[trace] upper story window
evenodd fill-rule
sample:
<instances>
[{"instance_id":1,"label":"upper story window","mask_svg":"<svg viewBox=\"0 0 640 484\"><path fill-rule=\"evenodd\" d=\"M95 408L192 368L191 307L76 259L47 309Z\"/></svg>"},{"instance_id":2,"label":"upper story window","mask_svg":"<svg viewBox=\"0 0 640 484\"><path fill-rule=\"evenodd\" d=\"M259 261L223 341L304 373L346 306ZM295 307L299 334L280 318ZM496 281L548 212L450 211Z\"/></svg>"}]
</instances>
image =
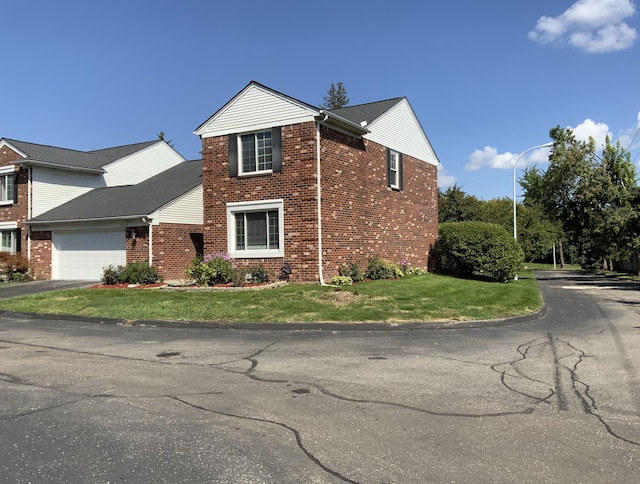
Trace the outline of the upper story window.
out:
<instances>
[{"instance_id":1,"label":"upper story window","mask_svg":"<svg viewBox=\"0 0 640 484\"><path fill-rule=\"evenodd\" d=\"M0 169L0 204L10 204L15 203L15 177L16 175L13 167L7 167Z\"/></svg>"},{"instance_id":2,"label":"upper story window","mask_svg":"<svg viewBox=\"0 0 640 484\"><path fill-rule=\"evenodd\" d=\"M277 172L282 171L281 138L281 128L276 127L267 130L263 130L250 133L236 134L229 135L229 168L230 176L248 175L255 174Z\"/></svg>"},{"instance_id":3,"label":"upper story window","mask_svg":"<svg viewBox=\"0 0 640 484\"><path fill-rule=\"evenodd\" d=\"M402 154L393 150L387 149L387 186L396 189L401 190L403 185L402 178Z\"/></svg>"},{"instance_id":4,"label":"upper story window","mask_svg":"<svg viewBox=\"0 0 640 484\"><path fill-rule=\"evenodd\" d=\"M272 170L272 132L272 130L243 135L240 137L242 149L241 155L242 159L242 173L246 173Z\"/></svg>"}]
</instances>

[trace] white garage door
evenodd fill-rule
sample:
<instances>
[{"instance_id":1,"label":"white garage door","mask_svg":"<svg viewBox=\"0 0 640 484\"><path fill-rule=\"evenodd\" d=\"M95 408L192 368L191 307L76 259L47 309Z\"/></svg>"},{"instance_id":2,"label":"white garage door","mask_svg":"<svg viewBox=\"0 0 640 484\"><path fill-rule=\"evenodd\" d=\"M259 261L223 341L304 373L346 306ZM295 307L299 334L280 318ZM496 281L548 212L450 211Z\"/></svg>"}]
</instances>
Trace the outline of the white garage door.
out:
<instances>
[{"instance_id":1,"label":"white garage door","mask_svg":"<svg viewBox=\"0 0 640 484\"><path fill-rule=\"evenodd\" d=\"M124 230L114 230L112 231L88 232L53 232L52 237L53 246L52 255L52 278L67 280L100 280L102 276L104 267L110 265L126 265L125 235Z\"/></svg>"}]
</instances>

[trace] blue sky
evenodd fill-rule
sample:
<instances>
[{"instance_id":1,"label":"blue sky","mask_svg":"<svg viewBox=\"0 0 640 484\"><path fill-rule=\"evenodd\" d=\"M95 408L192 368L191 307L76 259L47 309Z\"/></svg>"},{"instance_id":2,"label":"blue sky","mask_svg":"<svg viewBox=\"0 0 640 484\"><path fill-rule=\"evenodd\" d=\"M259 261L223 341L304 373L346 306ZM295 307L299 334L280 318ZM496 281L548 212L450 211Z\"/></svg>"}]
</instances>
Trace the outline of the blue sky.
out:
<instances>
[{"instance_id":1,"label":"blue sky","mask_svg":"<svg viewBox=\"0 0 640 484\"><path fill-rule=\"evenodd\" d=\"M331 83L344 82L352 105L406 95L440 159L439 183L443 188L455 182L466 192L484 199L512 195L513 164L526 149L549 141L548 131L556 125L572 127L580 137L593 136L601 144L606 133L629 149L636 164L640 155L640 17L636 0L447 1L443 2L369 0L365 2L348 0L315 2L284 0L234 2L113 0L90 2L84 1L0 0L2 69L0 77L0 137L86 150L152 140L163 130L179 152L190 159L199 157L200 141L192 132L252 79L309 104L320 105ZM533 149L520 160L519 167L538 161L543 168L546 152Z\"/></svg>"}]
</instances>

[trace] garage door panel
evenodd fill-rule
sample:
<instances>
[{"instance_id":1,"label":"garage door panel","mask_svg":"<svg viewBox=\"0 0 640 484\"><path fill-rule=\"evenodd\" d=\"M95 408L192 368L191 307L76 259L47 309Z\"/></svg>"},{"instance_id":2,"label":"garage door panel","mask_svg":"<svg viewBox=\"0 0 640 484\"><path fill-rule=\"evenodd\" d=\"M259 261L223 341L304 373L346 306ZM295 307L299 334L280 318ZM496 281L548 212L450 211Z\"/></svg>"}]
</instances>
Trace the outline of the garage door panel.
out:
<instances>
[{"instance_id":1,"label":"garage door panel","mask_svg":"<svg viewBox=\"0 0 640 484\"><path fill-rule=\"evenodd\" d=\"M116 230L114 231L88 232L54 232L52 236L53 242L53 279L98 280L102 277L104 267L110 265L126 265L125 235L124 230Z\"/></svg>"}]
</instances>

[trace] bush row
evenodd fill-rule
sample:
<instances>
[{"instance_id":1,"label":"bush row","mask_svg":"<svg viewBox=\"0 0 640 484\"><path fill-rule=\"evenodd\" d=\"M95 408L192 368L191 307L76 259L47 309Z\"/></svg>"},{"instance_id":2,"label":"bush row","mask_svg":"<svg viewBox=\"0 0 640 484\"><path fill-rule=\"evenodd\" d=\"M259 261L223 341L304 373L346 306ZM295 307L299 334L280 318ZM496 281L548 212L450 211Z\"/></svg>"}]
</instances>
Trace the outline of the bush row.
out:
<instances>
[{"instance_id":1,"label":"bush row","mask_svg":"<svg viewBox=\"0 0 640 484\"><path fill-rule=\"evenodd\" d=\"M119 265L110 265L104 268L102 278L102 282L107 285L112 285L120 283L137 284L152 284L161 280L157 270L154 266L148 264L148 262L132 262L125 266Z\"/></svg>"}]
</instances>

